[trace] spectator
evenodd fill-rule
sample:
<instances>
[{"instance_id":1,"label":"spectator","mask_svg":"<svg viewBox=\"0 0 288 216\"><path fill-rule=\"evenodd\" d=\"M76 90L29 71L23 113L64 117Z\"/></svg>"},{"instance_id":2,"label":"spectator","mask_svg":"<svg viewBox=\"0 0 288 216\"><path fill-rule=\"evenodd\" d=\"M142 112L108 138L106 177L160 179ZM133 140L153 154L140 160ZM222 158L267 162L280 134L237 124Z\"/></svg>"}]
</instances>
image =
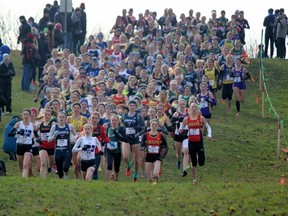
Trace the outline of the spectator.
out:
<instances>
[{"instance_id":1,"label":"spectator","mask_svg":"<svg viewBox=\"0 0 288 216\"><path fill-rule=\"evenodd\" d=\"M81 43L80 43L82 36L83 31L82 28L81 16L82 16L81 8L76 8L72 14L71 19L73 23L72 43L73 46L72 51L73 52L76 54L78 54L80 50L79 51L80 47Z\"/></svg>"},{"instance_id":2,"label":"spectator","mask_svg":"<svg viewBox=\"0 0 288 216\"><path fill-rule=\"evenodd\" d=\"M87 18L85 10L86 9L85 7L85 3L81 3L80 5L81 13L81 18L80 20L81 24L81 28L82 32L80 36L80 45L83 45L85 41L86 37L87 29Z\"/></svg>"},{"instance_id":3,"label":"spectator","mask_svg":"<svg viewBox=\"0 0 288 216\"><path fill-rule=\"evenodd\" d=\"M31 27L28 23L25 17L26 16L20 16L19 19L21 23L21 24L19 28L19 35L17 40L17 44L22 43L27 39L27 35L30 31L31 33Z\"/></svg>"},{"instance_id":4,"label":"spectator","mask_svg":"<svg viewBox=\"0 0 288 216\"><path fill-rule=\"evenodd\" d=\"M3 56L3 60L0 65L0 94L1 98L5 101L5 104L2 104L1 102L1 106L0 108L3 114L5 112L4 107L5 105L6 107L6 111L7 113L11 113L12 111L12 101L11 97L12 81L12 77L14 77L16 73L15 72L13 64L10 60L9 54L4 54Z\"/></svg>"},{"instance_id":5,"label":"spectator","mask_svg":"<svg viewBox=\"0 0 288 216\"><path fill-rule=\"evenodd\" d=\"M44 9L43 13L43 17L40 19L39 23L39 27L40 31L44 31L42 32L48 31L46 30L48 27L48 25L50 21L49 12L47 9Z\"/></svg>"},{"instance_id":6,"label":"spectator","mask_svg":"<svg viewBox=\"0 0 288 216\"><path fill-rule=\"evenodd\" d=\"M36 28L39 32L39 24L35 22L34 18L33 17L29 17L28 22L31 26L32 27Z\"/></svg>"},{"instance_id":7,"label":"spectator","mask_svg":"<svg viewBox=\"0 0 288 216\"><path fill-rule=\"evenodd\" d=\"M273 58L274 48L274 36L273 31L275 19L275 15L273 13L274 10L271 7L268 11L268 16L265 17L263 24L264 27L266 27L265 30L265 50L264 55L266 59L268 56L268 50L269 40L270 42L270 58Z\"/></svg>"},{"instance_id":8,"label":"spectator","mask_svg":"<svg viewBox=\"0 0 288 216\"><path fill-rule=\"evenodd\" d=\"M43 32L40 32L40 36L38 46L39 44L39 54L41 58L38 64L39 69L39 73L38 78L39 83L42 83L42 78L44 67L45 63L46 64L50 54L49 51L48 44L46 40L45 36Z\"/></svg>"},{"instance_id":9,"label":"spectator","mask_svg":"<svg viewBox=\"0 0 288 216\"><path fill-rule=\"evenodd\" d=\"M237 21L239 24L240 29L239 34L240 40L243 45L245 45L246 44L245 39L245 29L250 29L249 23L248 22L244 17L244 11L240 11L239 14L239 19L238 17Z\"/></svg>"},{"instance_id":10,"label":"spectator","mask_svg":"<svg viewBox=\"0 0 288 216\"><path fill-rule=\"evenodd\" d=\"M285 58L286 54L286 43L285 43L287 31L287 19L286 15L282 12L281 11L279 15L276 19L277 25L276 40L277 38L277 57L281 58Z\"/></svg>"},{"instance_id":11,"label":"spectator","mask_svg":"<svg viewBox=\"0 0 288 216\"><path fill-rule=\"evenodd\" d=\"M55 15L59 9L58 1L56 0L55 0L53 4L54 5L50 7L48 12L49 12L50 21L54 23L54 19Z\"/></svg>"},{"instance_id":12,"label":"spectator","mask_svg":"<svg viewBox=\"0 0 288 216\"><path fill-rule=\"evenodd\" d=\"M62 30L62 25L60 23L56 23L53 30L54 40L54 48L58 49L59 50L62 46L64 43L64 32Z\"/></svg>"}]
</instances>

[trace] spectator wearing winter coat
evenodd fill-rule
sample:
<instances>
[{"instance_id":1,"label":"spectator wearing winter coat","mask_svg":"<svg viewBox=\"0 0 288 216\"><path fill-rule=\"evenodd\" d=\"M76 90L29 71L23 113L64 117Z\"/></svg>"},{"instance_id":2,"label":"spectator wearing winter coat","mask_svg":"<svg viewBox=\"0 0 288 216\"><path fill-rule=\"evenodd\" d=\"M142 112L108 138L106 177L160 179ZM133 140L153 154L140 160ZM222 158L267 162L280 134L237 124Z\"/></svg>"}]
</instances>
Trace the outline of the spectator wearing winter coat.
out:
<instances>
[{"instance_id":1,"label":"spectator wearing winter coat","mask_svg":"<svg viewBox=\"0 0 288 216\"><path fill-rule=\"evenodd\" d=\"M7 113L11 113L12 111L12 100L11 96L12 84L12 77L14 77L16 73L15 72L14 67L12 62L10 62L10 58L9 54L4 54L3 56L3 60L0 65L0 90L2 99L4 99L5 103L6 104L1 104L1 110L4 114L5 109L4 109L6 106L6 111Z\"/></svg>"},{"instance_id":2,"label":"spectator wearing winter coat","mask_svg":"<svg viewBox=\"0 0 288 216\"><path fill-rule=\"evenodd\" d=\"M19 28L19 35L17 40L17 44L21 43L19 42L23 43L24 40L27 39L27 35L30 31L31 33L31 27L29 23L27 21L25 17L26 16L20 16L19 19L21 24Z\"/></svg>"}]
</instances>

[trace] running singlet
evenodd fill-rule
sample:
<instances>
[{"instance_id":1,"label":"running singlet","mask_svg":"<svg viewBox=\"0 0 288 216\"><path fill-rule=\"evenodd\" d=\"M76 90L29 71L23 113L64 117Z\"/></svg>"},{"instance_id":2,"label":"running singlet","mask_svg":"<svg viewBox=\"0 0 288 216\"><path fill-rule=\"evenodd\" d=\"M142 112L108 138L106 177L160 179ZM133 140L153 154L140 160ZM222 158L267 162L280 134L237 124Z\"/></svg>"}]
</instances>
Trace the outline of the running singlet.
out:
<instances>
[{"instance_id":1,"label":"running singlet","mask_svg":"<svg viewBox=\"0 0 288 216\"><path fill-rule=\"evenodd\" d=\"M126 129L126 135L131 136L132 134L132 136L136 134L137 132L135 128L135 127L139 125L138 118L136 117L140 114L134 113L136 114L132 117L131 117L127 114L129 113L125 114L123 119L123 123Z\"/></svg>"},{"instance_id":2,"label":"running singlet","mask_svg":"<svg viewBox=\"0 0 288 216\"><path fill-rule=\"evenodd\" d=\"M117 97L117 95L116 93L113 97L113 101L115 105L124 104L125 104L125 97L123 94L122 97Z\"/></svg>"},{"instance_id":3,"label":"running singlet","mask_svg":"<svg viewBox=\"0 0 288 216\"><path fill-rule=\"evenodd\" d=\"M188 123L189 133L188 131L189 136L188 137L189 141L195 142L199 142L201 139L201 124L202 126L201 119L201 115L198 115L197 119L193 120L189 117L188 118Z\"/></svg>"},{"instance_id":4,"label":"running singlet","mask_svg":"<svg viewBox=\"0 0 288 216\"><path fill-rule=\"evenodd\" d=\"M207 92L206 95L202 96L204 95L199 94L198 99L200 108L202 115L207 115L211 114L209 100L209 92Z\"/></svg>"},{"instance_id":5,"label":"running singlet","mask_svg":"<svg viewBox=\"0 0 288 216\"><path fill-rule=\"evenodd\" d=\"M148 132L147 135L146 143L147 145L147 153L150 154L159 154L160 152L161 138L161 134L159 131L156 137L155 137L150 134L150 132Z\"/></svg>"},{"instance_id":6,"label":"running singlet","mask_svg":"<svg viewBox=\"0 0 288 216\"><path fill-rule=\"evenodd\" d=\"M70 147L70 129L68 124L64 125L66 126L62 128L61 129L57 123L55 126L55 131L59 131L59 133L56 138L56 148L66 148Z\"/></svg>"},{"instance_id":7,"label":"running singlet","mask_svg":"<svg viewBox=\"0 0 288 216\"><path fill-rule=\"evenodd\" d=\"M107 150L110 152L117 153L121 152L121 141L120 143L114 133L112 128L109 128L108 131L108 137L110 140L109 144L108 142L107 145ZM117 129L119 128L115 129L113 130L119 130Z\"/></svg>"},{"instance_id":8,"label":"running singlet","mask_svg":"<svg viewBox=\"0 0 288 216\"><path fill-rule=\"evenodd\" d=\"M232 67L228 67L225 63L224 65L224 69L222 73L223 80L223 84L232 84L233 82L232 71L233 65Z\"/></svg>"},{"instance_id":9,"label":"running singlet","mask_svg":"<svg viewBox=\"0 0 288 216\"><path fill-rule=\"evenodd\" d=\"M243 74L243 68L242 68L239 70L234 69L233 73L234 79L234 84L240 84L240 83L245 81L242 80Z\"/></svg>"},{"instance_id":10,"label":"running singlet","mask_svg":"<svg viewBox=\"0 0 288 216\"><path fill-rule=\"evenodd\" d=\"M217 88L216 75L215 67L214 66L212 70L208 70L207 68L205 69L204 74L208 76L209 78L209 85L213 88L211 89L215 89Z\"/></svg>"},{"instance_id":11,"label":"running singlet","mask_svg":"<svg viewBox=\"0 0 288 216\"><path fill-rule=\"evenodd\" d=\"M97 138L95 137L90 137L84 136L79 138L79 142L81 142L81 146L87 148L86 150L82 150L81 153L81 160L94 160L95 158L95 150L96 146L98 148L101 146L97 146Z\"/></svg>"},{"instance_id":12,"label":"running singlet","mask_svg":"<svg viewBox=\"0 0 288 216\"><path fill-rule=\"evenodd\" d=\"M84 118L83 116L79 116L81 117L77 120L74 120L72 116L69 116L68 119L69 123L74 126L76 132L79 133L81 130L84 124Z\"/></svg>"},{"instance_id":13,"label":"running singlet","mask_svg":"<svg viewBox=\"0 0 288 216\"><path fill-rule=\"evenodd\" d=\"M23 135L17 134L17 138L16 143L19 144L32 145L33 129L34 131L33 124L30 122L28 126L25 126L22 120L19 125L18 131Z\"/></svg>"},{"instance_id":14,"label":"running singlet","mask_svg":"<svg viewBox=\"0 0 288 216\"><path fill-rule=\"evenodd\" d=\"M43 121L40 125L39 128L40 133L41 141L40 147L45 148L55 148L56 143L54 139L52 142L48 142L48 139L51 127L52 127L52 121L50 121L48 125L45 126Z\"/></svg>"}]
</instances>

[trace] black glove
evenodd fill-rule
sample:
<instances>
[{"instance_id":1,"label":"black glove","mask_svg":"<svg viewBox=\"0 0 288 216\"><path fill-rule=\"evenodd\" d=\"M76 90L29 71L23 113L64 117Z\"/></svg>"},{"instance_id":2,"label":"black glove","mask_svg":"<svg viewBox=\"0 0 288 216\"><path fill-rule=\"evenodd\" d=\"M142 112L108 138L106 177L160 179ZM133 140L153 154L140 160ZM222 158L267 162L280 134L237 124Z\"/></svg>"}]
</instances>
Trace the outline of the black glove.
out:
<instances>
[{"instance_id":1,"label":"black glove","mask_svg":"<svg viewBox=\"0 0 288 216\"><path fill-rule=\"evenodd\" d=\"M42 142L40 138L37 138L36 141L37 143L42 144Z\"/></svg>"},{"instance_id":2,"label":"black glove","mask_svg":"<svg viewBox=\"0 0 288 216\"><path fill-rule=\"evenodd\" d=\"M38 99L34 99L34 103L37 103Z\"/></svg>"},{"instance_id":3,"label":"black glove","mask_svg":"<svg viewBox=\"0 0 288 216\"><path fill-rule=\"evenodd\" d=\"M25 133L23 129L19 129L21 130L17 131L17 134L22 135L26 134Z\"/></svg>"}]
</instances>

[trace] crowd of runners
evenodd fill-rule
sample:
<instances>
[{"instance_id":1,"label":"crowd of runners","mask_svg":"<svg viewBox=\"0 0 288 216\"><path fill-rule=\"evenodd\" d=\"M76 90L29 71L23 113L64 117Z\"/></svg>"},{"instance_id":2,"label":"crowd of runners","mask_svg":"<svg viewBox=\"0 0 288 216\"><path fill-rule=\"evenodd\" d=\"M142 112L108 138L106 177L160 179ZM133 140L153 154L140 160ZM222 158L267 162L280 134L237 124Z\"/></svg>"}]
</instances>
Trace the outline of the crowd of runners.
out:
<instances>
[{"instance_id":1,"label":"crowd of runners","mask_svg":"<svg viewBox=\"0 0 288 216\"><path fill-rule=\"evenodd\" d=\"M118 181L120 172L124 171L126 176L132 175L134 183L140 178L146 178L150 182L159 182L162 172L162 164L167 154L176 154L174 171L184 177L188 174L187 169L192 166L192 175L193 183L197 181L196 167L205 165L205 156L203 137L212 138L212 130L210 126L213 111L221 102L228 105L227 112L232 112L232 100L236 106L236 116L240 117L240 106L245 100L246 80L251 79L244 49L245 39L245 29L250 27L244 16L244 12L236 10L232 16L227 19L224 10L218 18L215 10L207 17L198 12L194 15L192 8L187 15L181 14L179 19L174 13L172 8L165 9L164 14L158 20L157 13L146 10L135 18L132 9L122 11L111 30L111 40L105 40L102 32L89 36L86 42L75 48L76 52L72 53L69 48L59 46L52 48L49 57L41 69L40 86L37 90L34 101L39 106L24 110L21 119L10 132L8 136L17 138L17 157L20 171L24 178L32 175L32 160L34 160L41 177L46 177L47 173L56 172L60 178L72 178L88 180L98 179L98 171L106 172L106 179ZM28 35L33 42L37 41L38 32L34 36ZM71 163L73 167L73 174L68 174ZM29 64L23 53L23 64ZM81 7L74 10L81 12Z\"/></svg>"}]
</instances>

